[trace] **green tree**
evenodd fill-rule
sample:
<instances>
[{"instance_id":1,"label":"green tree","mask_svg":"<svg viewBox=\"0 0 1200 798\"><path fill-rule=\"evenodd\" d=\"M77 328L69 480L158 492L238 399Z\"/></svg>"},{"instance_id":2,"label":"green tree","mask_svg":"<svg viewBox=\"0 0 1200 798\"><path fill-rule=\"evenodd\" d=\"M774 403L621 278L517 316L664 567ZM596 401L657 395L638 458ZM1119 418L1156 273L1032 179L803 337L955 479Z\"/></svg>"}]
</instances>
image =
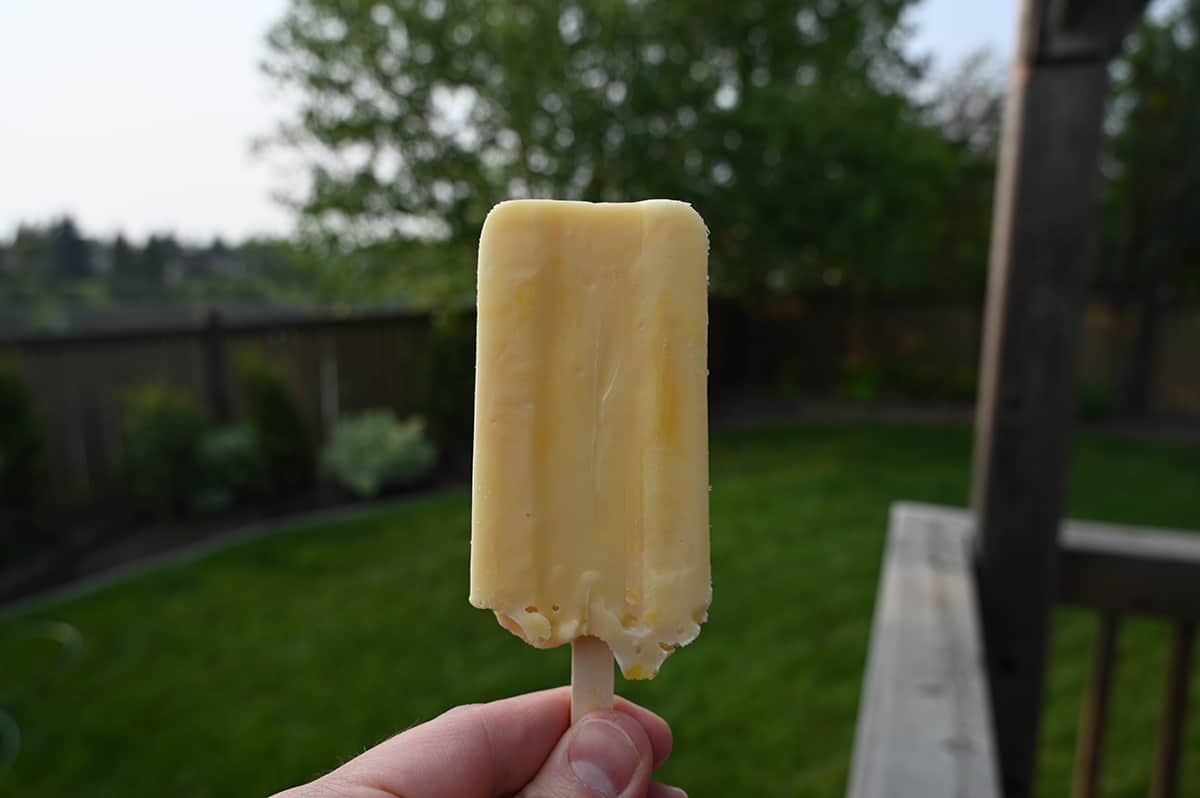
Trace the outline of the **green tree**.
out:
<instances>
[{"instance_id":1,"label":"green tree","mask_svg":"<svg viewBox=\"0 0 1200 798\"><path fill-rule=\"evenodd\" d=\"M51 261L51 247L50 238L47 229L21 223L18 227L9 255L9 271L17 277L33 277L47 270Z\"/></svg>"},{"instance_id":2,"label":"green tree","mask_svg":"<svg viewBox=\"0 0 1200 798\"><path fill-rule=\"evenodd\" d=\"M65 290L50 290L55 280L53 272L53 245L49 227L25 224L20 224L9 253L7 271L4 288L4 298L7 305L24 323L42 327L60 327L62 321Z\"/></svg>"},{"instance_id":3,"label":"green tree","mask_svg":"<svg viewBox=\"0 0 1200 798\"><path fill-rule=\"evenodd\" d=\"M1163 313L1172 296L1200 288L1200 48L1200 0L1187 0L1178 4L1163 18L1146 17L1128 42L1125 53L1115 68L1109 132L1105 208L1107 251L1115 255L1102 260L1101 281L1122 292L1132 292L1139 306L1137 327L1125 389L1125 409L1139 414L1148 411Z\"/></svg>"},{"instance_id":4,"label":"green tree","mask_svg":"<svg viewBox=\"0 0 1200 798\"><path fill-rule=\"evenodd\" d=\"M926 288L934 286L959 293L980 295L986 282L996 163L1006 94L1005 71L988 50L982 49L967 56L948 77L938 84L929 105L929 118L948 142L949 171L939 211L929 219L929 231L938 243L938 252L921 276Z\"/></svg>"},{"instance_id":5,"label":"green tree","mask_svg":"<svg viewBox=\"0 0 1200 798\"><path fill-rule=\"evenodd\" d=\"M93 271L89 244L80 234L73 220L69 216L65 216L50 226L49 238L52 273L61 280L81 280L92 276Z\"/></svg>"},{"instance_id":6,"label":"green tree","mask_svg":"<svg viewBox=\"0 0 1200 798\"><path fill-rule=\"evenodd\" d=\"M180 248L173 236L151 235L140 253L137 270L137 279L146 293L159 293L167 275L167 270L173 258L178 255Z\"/></svg>"},{"instance_id":7,"label":"green tree","mask_svg":"<svg viewBox=\"0 0 1200 798\"><path fill-rule=\"evenodd\" d=\"M540 196L602 200L671 196L693 201L711 229L713 285L717 291L750 294L842 280L865 287L908 282L939 250L928 229L955 174L945 139L906 94L921 70L902 53L905 31L899 21L912 0L758 0L742 3L607 0L587 4L546 0L384 0L295 0L270 34L266 71L299 97L299 113L283 125L278 140L309 155L310 191L297 201L307 233L334 252L364 251L376 260L455 276L442 290L469 294L476 237L488 208L507 197ZM441 257L421 258L431 242Z\"/></svg>"},{"instance_id":8,"label":"green tree","mask_svg":"<svg viewBox=\"0 0 1200 798\"><path fill-rule=\"evenodd\" d=\"M108 276L113 296L122 300L136 299L142 295L140 260L139 255L122 233L118 233L112 243L110 252L111 260L111 268Z\"/></svg>"}]
</instances>

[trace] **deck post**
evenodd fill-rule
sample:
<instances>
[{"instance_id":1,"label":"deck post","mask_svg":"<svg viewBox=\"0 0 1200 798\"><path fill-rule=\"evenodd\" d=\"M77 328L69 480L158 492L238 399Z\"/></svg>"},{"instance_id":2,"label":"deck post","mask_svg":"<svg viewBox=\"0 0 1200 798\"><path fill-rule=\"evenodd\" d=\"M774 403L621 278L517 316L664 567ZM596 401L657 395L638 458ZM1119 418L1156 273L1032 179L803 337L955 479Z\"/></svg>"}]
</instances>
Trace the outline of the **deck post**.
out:
<instances>
[{"instance_id":1,"label":"deck post","mask_svg":"<svg viewBox=\"0 0 1200 798\"><path fill-rule=\"evenodd\" d=\"M1061 517L1076 398L1076 370L1086 279L1094 257L1102 115L1108 86L1107 63L1141 3L1131 0L1024 0L1018 49L1012 72L997 178L975 439L972 505L977 520L975 561L1004 795L1015 798L1031 796L1043 690L1043 679L1051 609L1056 597L1057 532Z\"/></svg>"}]
</instances>

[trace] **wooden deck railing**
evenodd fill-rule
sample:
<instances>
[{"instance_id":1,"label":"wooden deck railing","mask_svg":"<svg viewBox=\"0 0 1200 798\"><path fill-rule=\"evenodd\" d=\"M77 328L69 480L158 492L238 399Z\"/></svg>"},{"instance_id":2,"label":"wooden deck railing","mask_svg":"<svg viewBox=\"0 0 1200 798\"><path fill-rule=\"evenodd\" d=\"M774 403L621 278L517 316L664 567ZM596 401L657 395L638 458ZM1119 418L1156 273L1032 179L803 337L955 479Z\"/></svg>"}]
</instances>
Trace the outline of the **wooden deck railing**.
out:
<instances>
[{"instance_id":1,"label":"wooden deck railing","mask_svg":"<svg viewBox=\"0 0 1200 798\"><path fill-rule=\"evenodd\" d=\"M848 798L996 798L1000 795L995 747L970 546L970 521L965 512L914 504L893 505L862 694Z\"/></svg>"},{"instance_id":2,"label":"wooden deck railing","mask_svg":"<svg viewBox=\"0 0 1200 798\"><path fill-rule=\"evenodd\" d=\"M1163 685L1162 712L1150 793L1153 798L1172 798L1179 794L1179 774L1195 626L1200 617L1200 534L1075 522L1065 526L1060 537L1059 570L1059 601L1097 611L1099 616L1090 673L1081 712L1073 792L1074 798L1093 798L1097 796L1112 679L1116 666L1116 643L1122 618L1130 614L1160 618L1172 624L1170 651Z\"/></svg>"},{"instance_id":3,"label":"wooden deck railing","mask_svg":"<svg viewBox=\"0 0 1200 798\"><path fill-rule=\"evenodd\" d=\"M1100 613L1091 680L1084 703L1074 796L1088 798L1096 793L1120 617L1132 613L1154 615L1175 624L1153 786L1155 798L1176 796L1191 650L1200 599L1200 535L1062 523L1078 379L1080 312L1096 250L1102 132L1111 61L1147 0L1023 0L999 151L986 308L983 329L970 515L956 510L901 505L893 512L850 783L851 798L983 797L1032 798L1053 605L1073 603ZM914 545L926 558L913 560Z\"/></svg>"},{"instance_id":4,"label":"wooden deck railing","mask_svg":"<svg viewBox=\"0 0 1200 798\"><path fill-rule=\"evenodd\" d=\"M848 798L990 798L1001 795L995 738L971 553L974 522L968 511L902 502L892 509L858 725ZM1151 788L1152 798L1173 798L1179 794L1179 775L1195 626L1200 617L1200 534L1076 522L1064 523L1059 540L1058 602L1094 610L1099 616L1089 681L1083 700L1073 790L1073 798L1092 798L1097 794L1120 620L1127 615L1159 617L1173 624L1173 633L1163 691L1163 706Z\"/></svg>"}]
</instances>

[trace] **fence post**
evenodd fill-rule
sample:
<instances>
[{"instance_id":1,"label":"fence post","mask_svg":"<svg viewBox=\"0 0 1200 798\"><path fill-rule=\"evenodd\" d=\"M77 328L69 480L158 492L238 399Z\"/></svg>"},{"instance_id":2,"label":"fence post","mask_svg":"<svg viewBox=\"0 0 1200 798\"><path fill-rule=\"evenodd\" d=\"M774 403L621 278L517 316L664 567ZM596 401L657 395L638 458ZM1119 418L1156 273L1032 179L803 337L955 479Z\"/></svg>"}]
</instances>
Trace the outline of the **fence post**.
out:
<instances>
[{"instance_id":1,"label":"fence post","mask_svg":"<svg viewBox=\"0 0 1200 798\"><path fill-rule=\"evenodd\" d=\"M217 310L210 310L206 317L204 332L205 372L205 386L209 408L212 416L218 423L227 424L232 421L232 411L230 398L228 361L222 316Z\"/></svg>"}]
</instances>

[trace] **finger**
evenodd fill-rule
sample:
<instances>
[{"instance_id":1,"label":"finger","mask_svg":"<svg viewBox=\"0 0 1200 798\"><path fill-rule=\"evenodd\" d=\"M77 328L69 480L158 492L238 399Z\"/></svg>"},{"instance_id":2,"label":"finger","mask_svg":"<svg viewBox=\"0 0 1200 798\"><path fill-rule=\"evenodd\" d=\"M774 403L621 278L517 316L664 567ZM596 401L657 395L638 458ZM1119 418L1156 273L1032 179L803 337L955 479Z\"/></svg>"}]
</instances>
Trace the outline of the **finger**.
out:
<instances>
[{"instance_id":1,"label":"finger","mask_svg":"<svg viewBox=\"0 0 1200 798\"><path fill-rule=\"evenodd\" d=\"M654 759L654 750L650 738L640 722L626 712L593 712L572 726L559 742L536 776L520 794L521 798L646 798Z\"/></svg>"},{"instance_id":2,"label":"finger","mask_svg":"<svg viewBox=\"0 0 1200 798\"><path fill-rule=\"evenodd\" d=\"M647 798L688 798L687 793L680 788L655 782L651 784L647 794Z\"/></svg>"},{"instance_id":3,"label":"finger","mask_svg":"<svg viewBox=\"0 0 1200 798\"><path fill-rule=\"evenodd\" d=\"M480 705L458 707L430 721L387 740L339 768L327 777L340 784L350 783L404 798L437 798L450 795L466 798L489 798L518 791L533 778L568 727L570 718L569 696L564 690L550 690Z\"/></svg>"},{"instance_id":4,"label":"finger","mask_svg":"<svg viewBox=\"0 0 1200 798\"><path fill-rule=\"evenodd\" d=\"M673 736L669 725L664 719L652 711L620 697L616 697L614 709L630 715L642 725L650 739L654 750L654 768L656 769L664 763L672 751L673 745ZM563 687L564 692L568 689Z\"/></svg>"}]
</instances>

